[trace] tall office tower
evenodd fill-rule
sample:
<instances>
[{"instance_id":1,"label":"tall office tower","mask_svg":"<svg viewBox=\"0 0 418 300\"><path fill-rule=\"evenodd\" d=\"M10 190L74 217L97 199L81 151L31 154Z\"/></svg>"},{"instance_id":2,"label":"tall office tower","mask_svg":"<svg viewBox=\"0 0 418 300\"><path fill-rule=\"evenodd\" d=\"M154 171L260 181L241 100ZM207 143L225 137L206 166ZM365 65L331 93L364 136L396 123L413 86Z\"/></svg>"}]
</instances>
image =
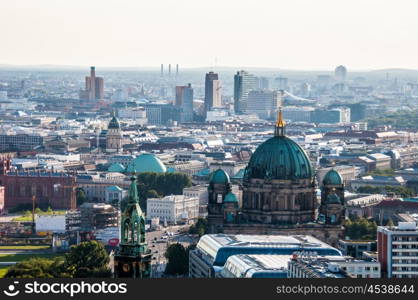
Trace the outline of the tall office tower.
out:
<instances>
[{"instance_id":1,"label":"tall office tower","mask_svg":"<svg viewBox=\"0 0 418 300\"><path fill-rule=\"evenodd\" d=\"M169 64L168 67L168 75L170 78L171 74L171 64Z\"/></svg>"},{"instance_id":2,"label":"tall office tower","mask_svg":"<svg viewBox=\"0 0 418 300\"><path fill-rule=\"evenodd\" d=\"M243 70L236 72L234 79L234 107L235 113L241 114L246 112L248 92L256 88L256 77L253 75Z\"/></svg>"},{"instance_id":3,"label":"tall office tower","mask_svg":"<svg viewBox=\"0 0 418 300\"><path fill-rule=\"evenodd\" d=\"M218 74L211 71L212 72L206 73L205 80L205 116L208 110L209 111L214 107L219 107L222 105L221 98L221 83L219 79L218 78Z\"/></svg>"},{"instance_id":4,"label":"tall office tower","mask_svg":"<svg viewBox=\"0 0 418 300\"><path fill-rule=\"evenodd\" d=\"M176 86L176 95L175 106L180 107L181 109L181 116L180 121L183 123L188 122L192 122L193 120L193 88L192 88L190 83L186 86Z\"/></svg>"},{"instance_id":5,"label":"tall office tower","mask_svg":"<svg viewBox=\"0 0 418 300\"><path fill-rule=\"evenodd\" d=\"M280 90L288 90L288 78L280 76L274 79L274 88Z\"/></svg>"},{"instance_id":6,"label":"tall office tower","mask_svg":"<svg viewBox=\"0 0 418 300\"><path fill-rule=\"evenodd\" d=\"M263 90L264 89L269 89L269 82L268 78L264 77L257 77L257 89Z\"/></svg>"},{"instance_id":7,"label":"tall office tower","mask_svg":"<svg viewBox=\"0 0 418 300\"><path fill-rule=\"evenodd\" d=\"M179 74L179 66L180 65L176 64L176 76L180 75Z\"/></svg>"},{"instance_id":8,"label":"tall office tower","mask_svg":"<svg viewBox=\"0 0 418 300\"><path fill-rule=\"evenodd\" d=\"M161 68L160 75L162 78L164 75L164 66L165 65L161 64Z\"/></svg>"},{"instance_id":9,"label":"tall office tower","mask_svg":"<svg viewBox=\"0 0 418 300\"><path fill-rule=\"evenodd\" d=\"M90 76L86 76L85 81L85 89L80 91L80 96L79 94L80 99L91 100L99 100L104 99L104 81L102 77L96 77L95 71L95 67L93 65L90 69Z\"/></svg>"},{"instance_id":10,"label":"tall office tower","mask_svg":"<svg viewBox=\"0 0 418 300\"><path fill-rule=\"evenodd\" d=\"M345 66L341 65L337 67L336 66L335 73L335 79L339 82L344 82L346 78L347 72L347 68Z\"/></svg>"}]
</instances>

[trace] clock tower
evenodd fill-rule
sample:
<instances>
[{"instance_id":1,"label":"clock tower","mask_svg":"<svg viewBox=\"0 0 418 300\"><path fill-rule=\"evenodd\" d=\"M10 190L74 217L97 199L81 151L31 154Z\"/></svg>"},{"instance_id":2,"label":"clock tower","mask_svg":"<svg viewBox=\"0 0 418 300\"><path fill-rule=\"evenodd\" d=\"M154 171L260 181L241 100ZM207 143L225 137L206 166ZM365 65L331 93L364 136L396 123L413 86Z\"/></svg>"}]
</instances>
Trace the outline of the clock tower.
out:
<instances>
[{"instance_id":1,"label":"clock tower","mask_svg":"<svg viewBox=\"0 0 418 300\"><path fill-rule=\"evenodd\" d=\"M129 191L127 207L122 214L121 219L121 239L118 250L116 252L114 259L114 276L117 278L121 277L124 278L128 277L133 278L149 278L151 275L151 252L148 248L145 239L145 217L139 205L139 200L137 187L136 176L132 176L131 179L131 183Z\"/></svg>"}]
</instances>

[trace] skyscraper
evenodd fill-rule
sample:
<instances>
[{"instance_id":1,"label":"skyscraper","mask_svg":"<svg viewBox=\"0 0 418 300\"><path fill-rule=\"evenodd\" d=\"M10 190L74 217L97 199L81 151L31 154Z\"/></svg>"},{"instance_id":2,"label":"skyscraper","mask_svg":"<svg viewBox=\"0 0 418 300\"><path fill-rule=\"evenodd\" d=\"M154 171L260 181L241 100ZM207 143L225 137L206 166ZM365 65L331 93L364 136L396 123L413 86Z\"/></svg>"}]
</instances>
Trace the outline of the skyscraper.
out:
<instances>
[{"instance_id":1,"label":"skyscraper","mask_svg":"<svg viewBox=\"0 0 418 300\"><path fill-rule=\"evenodd\" d=\"M219 107L222 105L221 98L221 83L219 79L218 78L218 74L211 71L212 72L206 73L205 80L205 114L206 116L206 112L210 110L214 107Z\"/></svg>"},{"instance_id":2,"label":"skyscraper","mask_svg":"<svg viewBox=\"0 0 418 300\"><path fill-rule=\"evenodd\" d=\"M95 67L93 66L91 67L90 68L90 76L86 76L85 81L85 89L80 91L79 95L80 99L91 100L99 100L104 99L104 81L102 77L96 77L95 71Z\"/></svg>"},{"instance_id":3,"label":"skyscraper","mask_svg":"<svg viewBox=\"0 0 418 300\"><path fill-rule=\"evenodd\" d=\"M335 73L335 79L339 82L344 82L346 78L347 72L347 68L345 66L341 65L337 67L336 66Z\"/></svg>"},{"instance_id":4,"label":"skyscraper","mask_svg":"<svg viewBox=\"0 0 418 300\"><path fill-rule=\"evenodd\" d=\"M247 106L247 99L249 91L250 91L256 88L256 77L253 75L243 70L238 71L234 77L234 107L235 113L241 114L246 112Z\"/></svg>"},{"instance_id":5,"label":"skyscraper","mask_svg":"<svg viewBox=\"0 0 418 300\"><path fill-rule=\"evenodd\" d=\"M175 106L180 107L181 107L182 110L181 115L181 122L189 122L193 121L193 88L192 88L190 83L186 86L176 86L176 95Z\"/></svg>"}]
</instances>

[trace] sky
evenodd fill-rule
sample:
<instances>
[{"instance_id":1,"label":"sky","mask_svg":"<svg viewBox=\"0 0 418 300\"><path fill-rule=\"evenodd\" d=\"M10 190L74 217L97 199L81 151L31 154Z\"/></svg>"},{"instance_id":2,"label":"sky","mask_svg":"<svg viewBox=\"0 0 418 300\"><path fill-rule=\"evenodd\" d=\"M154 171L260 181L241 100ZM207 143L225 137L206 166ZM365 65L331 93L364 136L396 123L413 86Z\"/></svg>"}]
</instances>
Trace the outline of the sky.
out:
<instances>
[{"instance_id":1,"label":"sky","mask_svg":"<svg viewBox=\"0 0 418 300\"><path fill-rule=\"evenodd\" d=\"M304 70L330 70L341 64L352 70L363 70L389 68L401 68L418 69L418 1L414 0L190 0L19 0L8 1L3 0L0 5L0 64L21 65L55 65L121 67L157 67L161 64L179 64L182 68L227 66L240 68L259 67Z\"/></svg>"}]
</instances>

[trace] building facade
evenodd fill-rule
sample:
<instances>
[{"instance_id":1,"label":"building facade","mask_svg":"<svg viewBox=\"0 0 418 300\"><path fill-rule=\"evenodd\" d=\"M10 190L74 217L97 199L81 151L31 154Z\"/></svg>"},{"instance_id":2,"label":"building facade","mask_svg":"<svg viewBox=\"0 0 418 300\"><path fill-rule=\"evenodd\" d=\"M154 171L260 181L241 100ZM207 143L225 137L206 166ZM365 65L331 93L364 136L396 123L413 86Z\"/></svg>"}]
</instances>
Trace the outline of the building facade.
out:
<instances>
[{"instance_id":1,"label":"building facade","mask_svg":"<svg viewBox=\"0 0 418 300\"><path fill-rule=\"evenodd\" d=\"M389 227L379 226L377 230L377 238L378 242L377 246L378 254L378 261L380 262L382 269L382 274L388 278L418 278L418 233L417 224L414 222L399 222L398 227Z\"/></svg>"},{"instance_id":2,"label":"building facade","mask_svg":"<svg viewBox=\"0 0 418 300\"><path fill-rule=\"evenodd\" d=\"M197 219L199 215L199 197L187 197L183 195L171 195L161 198L151 198L147 199L147 219L150 220L154 218L159 218L163 222L171 224L184 223L190 220Z\"/></svg>"},{"instance_id":3,"label":"building facade","mask_svg":"<svg viewBox=\"0 0 418 300\"><path fill-rule=\"evenodd\" d=\"M250 91L256 88L257 81L255 76L243 70L236 72L234 79L234 107L235 113L241 114L246 113L247 109L247 100L249 91Z\"/></svg>"},{"instance_id":4,"label":"building facade","mask_svg":"<svg viewBox=\"0 0 418 300\"><path fill-rule=\"evenodd\" d=\"M212 72L206 73L205 80L205 96L204 100L205 104L205 117L208 110L209 111L213 108L219 107L222 106L221 91L221 83L218 77L218 74L211 71Z\"/></svg>"},{"instance_id":5,"label":"building facade","mask_svg":"<svg viewBox=\"0 0 418 300\"><path fill-rule=\"evenodd\" d=\"M188 85L184 86L176 86L176 91L175 106L181 108L181 114L180 119L181 123L193 122L193 87L192 89L190 82Z\"/></svg>"}]
</instances>

